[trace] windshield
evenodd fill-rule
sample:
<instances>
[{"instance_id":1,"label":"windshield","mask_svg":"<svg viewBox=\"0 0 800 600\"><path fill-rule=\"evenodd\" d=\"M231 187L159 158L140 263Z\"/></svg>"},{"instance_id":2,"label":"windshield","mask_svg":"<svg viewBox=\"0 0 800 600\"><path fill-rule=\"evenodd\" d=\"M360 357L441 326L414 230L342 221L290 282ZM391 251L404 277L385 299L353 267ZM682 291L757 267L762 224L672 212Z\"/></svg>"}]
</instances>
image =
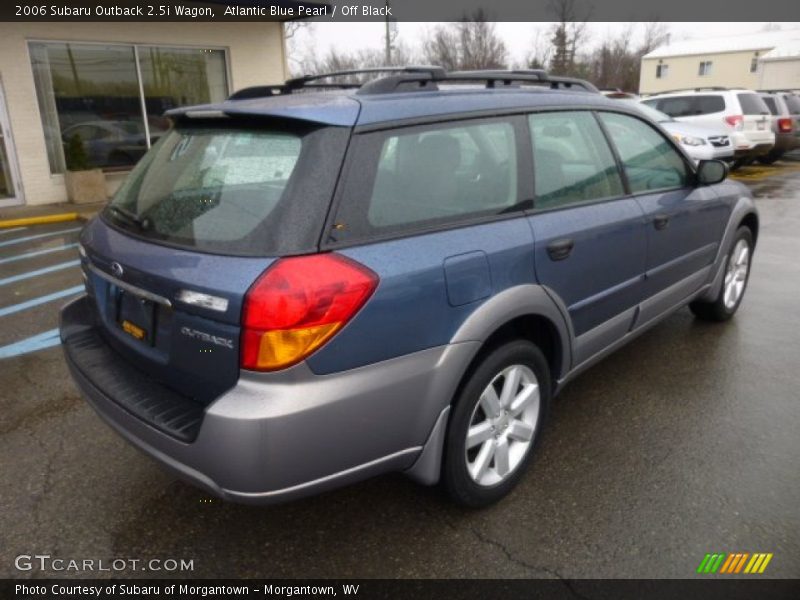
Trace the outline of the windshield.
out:
<instances>
[{"instance_id":1,"label":"windshield","mask_svg":"<svg viewBox=\"0 0 800 600\"><path fill-rule=\"evenodd\" d=\"M238 129L215 127L193 127L172 130L158 141L131 173L112 199L106 214L115 224L144 236L193 247L241 251L249 238L271 221L285 193L297 165L303 146L302 136L289 131L257 129Z\"/></svg>"}]
</instances>

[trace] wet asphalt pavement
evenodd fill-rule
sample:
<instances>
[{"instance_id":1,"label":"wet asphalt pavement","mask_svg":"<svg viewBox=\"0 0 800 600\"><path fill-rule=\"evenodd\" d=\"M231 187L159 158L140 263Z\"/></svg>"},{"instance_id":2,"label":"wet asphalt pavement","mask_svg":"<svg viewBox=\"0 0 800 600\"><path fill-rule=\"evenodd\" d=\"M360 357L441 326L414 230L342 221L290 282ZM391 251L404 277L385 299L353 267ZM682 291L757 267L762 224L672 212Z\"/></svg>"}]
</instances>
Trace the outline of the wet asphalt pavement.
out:
<instances>
[{"instance_id":1,"label":"wet asphalt pavement","mask_svg":"<svg viewBox=\"0 0 800 600\"><path fill-rule=\"evenodd\" d=\"M712 325L694 320L686 308L578 378L557 400L534 461L517 491L499 505L477 512L455 508L436 489L422 488L398 475L379 478L325 495L278 506L258 508L222 503L171 477L110 430L81 399L68 376L59 348L46 334L56 327L60 299L0 316L0 355L31 348L32 343L51 347L0 359L0 577L42 576L38 570L19 572L13 566L18 554L45 554L68 559L159 558L194 559L193 577L691 577L706 552L767 552L775 554L764 576L800 578L800 161L771 168L743 169L742 178L757 195L762 222L749 289L737 317L725 325ZM81 284L78 269L72 266L8 284L5 279L78 258L74 246L41 255L0 264L0 310ZM65 223L0 233L0 261L23 253L75 243L75 232L4 246L10 240L74 227ZM170 576L127 570L117 576ZM92 572L63 574L90 577Z\"/></svg>"}]
</instances>

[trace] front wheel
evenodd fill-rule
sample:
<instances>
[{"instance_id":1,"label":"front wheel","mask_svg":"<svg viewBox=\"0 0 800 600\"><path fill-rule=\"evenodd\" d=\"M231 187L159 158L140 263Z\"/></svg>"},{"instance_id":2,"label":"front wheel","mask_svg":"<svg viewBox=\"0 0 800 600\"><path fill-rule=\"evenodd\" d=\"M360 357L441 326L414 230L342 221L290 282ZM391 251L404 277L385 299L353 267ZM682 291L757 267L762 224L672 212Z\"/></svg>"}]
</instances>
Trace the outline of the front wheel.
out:
<instances>
[{"instance_id":1,"label":"front wheel","mask_svg":"<svg viewBox=\"0 0 800 600\"><path fill-rule=\"evenodd\" d=\"M695 301L690 304L690 309L698 318L714 321L725 321L731 318L737 310L742 300L749 278L752 255L753 243L752 231L744 226L739 228L734 238L731 251L728 257L724 279L719 293L715 301Z\"/></svg>"},{"instance_id":2,"label":"front wheel","mask_svg":"<svg viewBox=\"0 0 800 600\"><path fill-rule=\"evenodd\" d=\"M460 504L471 507L481 507L494 503L509 493L520 480L530 459L549 405L551 394L550 373L544 356L536 346L526 340L516 340L502 345L488 353L469 377L456 399L445 445L442 482L451 497Z\"/></svg>"}]
</instances>

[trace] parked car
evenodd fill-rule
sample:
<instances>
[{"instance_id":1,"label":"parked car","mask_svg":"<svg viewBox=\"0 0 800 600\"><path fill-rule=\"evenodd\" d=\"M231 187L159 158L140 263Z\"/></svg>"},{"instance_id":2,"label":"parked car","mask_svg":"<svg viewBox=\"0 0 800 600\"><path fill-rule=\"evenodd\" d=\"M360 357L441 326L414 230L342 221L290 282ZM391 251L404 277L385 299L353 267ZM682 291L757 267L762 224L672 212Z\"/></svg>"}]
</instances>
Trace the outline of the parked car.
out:
<instances>
[{"instance_id":1,"label":"parked car","mask_svg":"<svg viewBox=\"0 0 800 600\"><path fill-rule=\"evenodd\" d=\"M736 313L745 291L758 232L758 214L747 188L726 178L726 164L712 160L693 164L673 139L632 106L581 90L582 81L536 73L494 72L449 73L435 66L395 70L356 89L314 92L326 75L240 93L223 103L172 110L175 126L141 160L104 211L82 230L79 248L87 293L61 310L60 335L73 380L100 416L124 438L182 477L219 497L249 503L269 503L319 492L383 473L399 470L424 485L440 482L457 502L479 507L501 499L519 482L532 455L553 398L572 378L686 304L698 318L724 322ZM458 85L482 80L484 89Z\"/></svg>"},{"instance_id":2,"label":"parked car","mask_svg":"<svg viewBox=\"0 0 800 600\"><path fill-rule=\"evenodd\" d=\"M99 167L121 167L134 165L144 154L147 150L147 138L144 126L141 122L128 120L95 120L81 122L63 129L62 138L65 146L73 136L78 135L85 147L90 164ZM151 129L151 138L154 143L164 131Z\"/></svg>"},{"instance_id":3,"label":"parked car","mask_svg":"<svg viewBox=\"0 0 800 600\"><path fill-rule=\"evenodd\" d=\"M646 116L660 125L678 141L690 157L696 161L718 159L716 160L732 161L734 157L734 151L728 134L720 127L715 129L678 121L668 115L634 99L625 98L621 100L638 109Z\"/></svg>"},{"instance_id":4,"label":"parked car","mask_svg":"<svg viewBox=\"0 0 800 600\"><path fill-rule=\"evenodd\" d=\"M772 129L775 134L776 144L769 153L758 158L759 162L766 164L771 164L781 158L784 154L800 147L800 97L792 93L780 92L762 92L758 94L767 106L772 116Z\"/></svg>"},{"instance_id":5,"label":"parked car","mask_svg":"<svg viewBox=\"0 0 800 600\"><path fill-rule=\"evenodd\" d=\"M711 88L699 88L694 90L685 90L658 94L644 99L643 103L669 115L677 120L703 126L715 127L722 125L726 127L734 145L734 168L750 162L769 153L775 144L775 136L770 127L769 109L758 94L749 90L741 89Z\"/></svg>"}]
</instances>

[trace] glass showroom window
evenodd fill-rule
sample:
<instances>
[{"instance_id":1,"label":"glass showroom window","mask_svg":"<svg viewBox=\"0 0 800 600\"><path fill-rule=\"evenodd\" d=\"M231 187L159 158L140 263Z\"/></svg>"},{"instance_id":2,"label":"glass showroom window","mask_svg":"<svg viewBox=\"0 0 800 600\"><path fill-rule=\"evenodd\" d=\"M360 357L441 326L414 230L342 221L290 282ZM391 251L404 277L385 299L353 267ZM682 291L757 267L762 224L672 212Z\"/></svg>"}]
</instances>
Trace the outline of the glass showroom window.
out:
<instances>
[{"instance_id":1,"label":"glass showroom window","mask_svg":"<svg viewBox=\"0 0 800 600\"><path fill-rule=\"evenodd\" d=\"M68 168L97 167L108 169L126 169L134 165L147 149L169 127L161 113L177 105L223 100L228 93L224 51L182 48L136 47L129 45L31 42L30 54L51 171L60 174ZM137 59L142 79L137 76Z\"/></svg>"}]
</instances>

